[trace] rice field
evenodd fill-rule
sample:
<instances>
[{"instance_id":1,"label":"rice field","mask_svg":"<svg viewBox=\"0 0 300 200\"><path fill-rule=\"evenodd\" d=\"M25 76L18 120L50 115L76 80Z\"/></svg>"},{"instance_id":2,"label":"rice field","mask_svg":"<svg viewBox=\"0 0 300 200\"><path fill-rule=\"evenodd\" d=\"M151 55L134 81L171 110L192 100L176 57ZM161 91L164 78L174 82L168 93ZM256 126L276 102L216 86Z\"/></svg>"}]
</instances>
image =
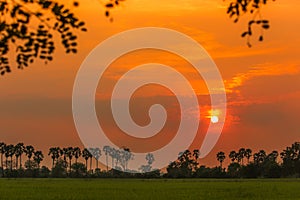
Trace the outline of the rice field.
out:
<instances>
[{"instance_id":1,"label":"rice field","mask_svg":"<svg viewBox=\"0 0 300 200\"><path fill-rule=\"evenodd\" d=\"M300 179L255 179L251 180L237 179L149 179L52 179L48 178L46 179L0 179L0 199L28 199L32 200L36 199L40 200L61 199L65 200L106 199L129 199L127 200L140 199L144 200L151 199L219 199L273 199L300 199Z\"/></svg>"}]
</instances>

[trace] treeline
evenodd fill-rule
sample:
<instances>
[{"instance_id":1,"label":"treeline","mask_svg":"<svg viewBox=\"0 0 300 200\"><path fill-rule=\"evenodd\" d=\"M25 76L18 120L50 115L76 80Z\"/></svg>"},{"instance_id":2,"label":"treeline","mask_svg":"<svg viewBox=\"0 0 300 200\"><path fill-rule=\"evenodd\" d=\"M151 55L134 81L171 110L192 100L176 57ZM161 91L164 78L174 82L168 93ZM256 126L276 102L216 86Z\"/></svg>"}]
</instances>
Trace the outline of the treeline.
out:
<instances>
[{"instance_id":1,"label":"treeline","mask_svg":"<svg viewBox=\"0 0 300 200\"><path fill-rule=\"evenodd\" d=\"M300 142L296 142L281 152L274 151L267 153L263 150L253 153L251 149L242 148L237 151L232 151L227 155L221 151L217 153L216 158L220 165L211 168L199 163L200 154L199 150L187 150L180 153L177 160L170 163L165 170L161 171L152 169L152 165L155 161L154 156L150 153L146 155L145 160L147 161L145 165L141 165L140 171L133 171L128 168L128 163L135 158L128 148L116 149L105 145L102 149L98 148L85 148L82 150L78 147L69 147L65 148L55 147L50 148L48 154L52 160L52 165L50 170L47 166L41 166L41 163L44 159L44 154L30 145L26 146L22 143L14 145L0 142L0 152L1 158L0 177L87 177L92 178L109 177L158 178L162 177L169 178L269 178L292 177L300 177ZM106 164L106 169L100 169L98 166L100 156L105 156ZM230 159L230 164L226 168L222 165L226 159Z\"/></svg>"}]
</instances>

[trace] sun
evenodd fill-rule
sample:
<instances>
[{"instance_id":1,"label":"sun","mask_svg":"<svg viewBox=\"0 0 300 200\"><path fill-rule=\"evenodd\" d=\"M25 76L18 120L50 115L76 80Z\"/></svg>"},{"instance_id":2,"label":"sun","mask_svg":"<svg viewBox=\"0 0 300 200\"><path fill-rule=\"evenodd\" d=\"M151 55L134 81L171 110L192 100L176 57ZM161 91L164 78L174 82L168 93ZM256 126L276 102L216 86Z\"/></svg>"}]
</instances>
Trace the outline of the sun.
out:
<instances>
[{"instance_id":1,"label":"sun","mask_svg":"<svg viewBox=\"0 0 300 200\"><path fill-rule=\"evenodd\" d=\"M218 116L211 116L211 122L213 123L217 123L219 120Z\"/></svg>"}]
</instances>

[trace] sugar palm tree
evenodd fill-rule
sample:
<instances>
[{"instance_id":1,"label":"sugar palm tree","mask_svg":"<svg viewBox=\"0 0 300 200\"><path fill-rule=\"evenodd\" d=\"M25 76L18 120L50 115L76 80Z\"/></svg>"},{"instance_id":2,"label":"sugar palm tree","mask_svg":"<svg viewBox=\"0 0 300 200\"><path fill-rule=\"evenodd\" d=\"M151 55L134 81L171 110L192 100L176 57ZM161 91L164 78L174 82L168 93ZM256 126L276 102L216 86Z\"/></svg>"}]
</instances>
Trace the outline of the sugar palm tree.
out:
<instances>
[{"instance_id":1,"label":"sugar palm tree","mask_svg":"<svg viewBox=\"0 0 300 200\"><path fill-rule=\"evenodd\" d=\"M241 148L238 153L237 157L239 162L241 161L242 166L243 165L243 161L245 156L245 148Z\"/></svg>"},{"instance_id":2,"label":"sugar palm tree","mask_svg":"<svg viewBox=\"0 0 300 200\"><path fill-rule=\"evenodd\" d=\"M27 156L29 165L30 165L30 161L34 153L34 147L31 145L29 145L25 147L24 152L26 155Z\"/></svg>"},{"instance_id":3,"label":"sugar palm tree","mask_svg":"<svg viewBox=\"0 0 300 200\"><path fill-rule=\"evenodd\" d=\"M64 161L67 163L66 159L68 150L68 148L62 148L61 150L60 148L59 154L60 152L60 156L62 156Z\"/></svg>"},{"instance_id":4,"label":"sugar palm tree","mask_svg":"<svg viewBox=\"0 0 300 200\"><path fill-rule=\"evenodd\" d=\"M106 161L106 166L108 172L108 156L111 148L108 146L104 146L103 149L104 153L105 151Z\"/></svg>"},{"instance_id":5,"label":"sugar palm tree","mask_svg":"<svg viewBox=\"0 0 300 200\"><path fill-rule=\"evenodd\" d=\"M249 165L249 161L252 155L252 150L248 148L245 150L245 157L247 158L247 162Z\"/></svg>"},{"instance_id":6,"label":"sugar palm tree","mask_svg":"<svg viewBox=\"0 0 300 200\"><path fill-rule=\"evenodd\" d=\"M33 160L37 163L38 167L39 170L40 168L40 164L43 159L44 159L44 155L43 155L42 151L35 151L34 153Z\"/></svg>"},{"instance_id":7,"label":"sugar palm tree","mask_svg":"<svg viewBox=\"0 0 300 200\"><path fill-rule=\"evenodd\" d=\"M22 143L18 143L15 147L16 164L16 170L18 167L18 161L20 158L20 162L19 167L21 170L22 164L22 155L24 152L24 144Z\"/></svg>"},{"instance_id":8,"label":"sugar palm tree","mask_svg":"<svg viewBox=\"0 0 300 200\"><path fill-rule=\"evenodd\" d=\"M0 149L1 159L1 163L2 173L3 171L3 154L5 154L6 144L4 142L0 142Z\"/></svg>"},{"instance_id":9,"label":"sugar palm tree","mask_svg":"<svg viewBox=\"0 0 300 200\"><path fill-rule=\"evenodd\" d=\"M6 163L6 169L8 169L8 158L10 158L10 168L12 171L12 158L14 154L14 145L10 144L11 145L6 145L5 151Z\"/></svg>"},{"instance_id":10,"label":"sugar palm tree","mask_svg":"<svg viewBox=\"0 0 300 200\"><path fill-rule=\"evenodd\" d=\"M260 150L260 151L254 154L254 163L256 164L260 164L265 161L266 157L266 152L264 150Z\"/></svg>"},{"instance_id":11,"label":"sugar palm tree","mask_svg":"<svg viewBox=\"0 0 300 200\"><path fill-rule=\"evenodd\" d=\"M71 173L71 171L72 160L74 153L73 147L67 147L69 148L65 148L65 153L64 151L65 156L69 159L69 169Z\"/></svg>"},{"instance_id":12,"label":"sugar palm tree","mask_svg":"<svg viewBox=\"0 0 300 200\"><path fill-rule=\"evenodd\" d=\"M232 163L235 162L236 158L237 160L237 155L236 151L231 151L229 155L229 159L230 158Z\"/></svg>"},{"instance_id":13,"label":"sugar palm tree","mask_svg":"<svg viewBox=\"0 0 300 200\"><path fill-rule=\"evenodd\" d=\"M86 171L88 168L88 159L92 157L91 153L89 152L87 148L84 148L83 152L82 150L82 156L85 160L86 164Z\"/></svg>"},{"instance_id":14,"label":"sugar palm tree","mask_svg":"<svg viewBox=\"0 0 300 200\"><path fill-rule=\"evenodd\" d=\"M74 149L73 147L73 154L75 158L75 163L77 164L78 159L81 155L81 151L79 147L75 147Z\"/></svg>"},{"instance_id":15,"label":"sugar palm tree","mask_svg":"<svg viewBox=\"0 0 300 200\"><path fill-rule=\"evenodd\" d=\"M101 155L101 151L100 148L96 147L97 148L89 148L89 150L93 157L95 158L96 162L96 169L98 169L98 162Z\"/></svg>"},{"instance_id":16,"label":"sugar palm tree","mask_svg":"<svg viewBox=\"0 0 300 200\"><path fill-rule=\"evenodd\" d=\"M217 159L220 163L220 168L222 168L222 164L226 157L224 152L220 151L221 152L218 152L216 156L217 156Z\"/></svg>"},{"instance_id":17,"label":"sugar palm tree","mask_svg":"<svg viewBox=\"0 0 300 200\"><path fill-rule=\"evenodd\" d=\"M60 148L58 147L51 147L49 150L48 156L49 155L51 155L52 161L52 169L54 166L55 162L60 156Z\"/></svg>"}]
</instances>

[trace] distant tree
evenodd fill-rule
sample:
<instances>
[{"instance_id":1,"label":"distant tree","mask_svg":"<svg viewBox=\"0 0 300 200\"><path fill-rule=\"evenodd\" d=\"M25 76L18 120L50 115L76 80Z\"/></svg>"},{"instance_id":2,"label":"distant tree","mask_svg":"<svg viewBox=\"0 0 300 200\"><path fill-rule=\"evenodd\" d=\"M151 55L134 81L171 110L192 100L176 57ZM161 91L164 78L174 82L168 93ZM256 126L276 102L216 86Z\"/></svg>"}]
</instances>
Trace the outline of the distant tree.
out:
<instances>
[{"instance_id":1,"label":"distant tree","mask_svg":"<svg viewBox=\"0 0 300 200\"><path fill-rule=\"evenodd\" d=\"M1 164L2 172L3 174L3 168L4 170L3 165L3 155L5 154L6 150L6 144L4 142L0 142L0 148L1 160Z\"/></svg>"},{"instance_id":2,"label":"distant tree","mask_svg":"<svg viewBox=\"0 0 300 200\"><path fill-rule=\"evenodd\" d=\"M18 167L18 160L20 159L19 167L21 170L22 164L22 155L24 152L25 146L24 148L24 143L17 143L19 144L15 145L15 149L16 163L16 170Z\"/></svg>"},{"instance_id":3,"label":"distant tree","mask_svg":"<svg viewBox=\"0 0 300 200\"><path fill-rule=\"evenodd\" d=\"M74 154L74 150L73 147L67 147L69 148L64 148L64 152L65 158L66 156L69 160L69 170L71 173L72 159Z\"/></svg>"},{"instance_id":4,"label":"distant tree","mask_svg":"<svg viewBox=\"0 0 300 200\"><path fill-rule=\"evenodd\" d=\"M57 161L60 156L60 148L58 147L51 147L49 150L48 156L49 155L51 155L52 161L52 167L53 169L56 159Z\"/></svg>"},{"instance_id":5,"label":"distant tree","mask_svg":"<svg viewBox=\"0 0 300 200\"><path fill-rule=\"evenodd\" d=\"M10 144L8 146L7 144L5 149L6 165L6 169L8 169L8 158L10 158L10 165L9 167L11 171L13 168L12 163L12 161L13 163L12 158L14 154L14 145Z\"/></svg>"},{"instance_id":6,"label":"distant tree","mask_svg":"<svg viewBox=\"0 0 300 200\"><path fill-rule=\"evenodd\" d=\"M81 149L79 147L75 147L73 150L73 154L75 158L75 163L79 162L78 161L78 159L81 155Z\"/></svg>"},{"instance_id":7,"label":"distant tree","mask_svg":"<svg viewBox=\"0 0 300 200\"><path fill-rule=\"evenodd\" d=\"M72 164L71 168L71 172L70 176L73 177L83 177L86 173L86 166L82 163L79 162Z\"/></svg>"},{"instance_id":8,"label":"distant tree","mask_svg":"<svg viewBox=\"0 0 300 200\"><path fill-rule=\"evenodd\" d=\"M239 152L237 154L237 159L240 164L240 161L242 166L244 163L243 161L246 153L245 148L243 148L239 149Z\"/></svg>"},{"instance_id":9,"label":"distant tree","mask_svg":"<svg viewBox=\"0 0 300 200\"><path fill-rule=\"evenodd\" d=\"M249 164L250 159L252 155L252 150L248 148L245 150L245 156L247 159L247 163Z\"/></svg>"},{"instance_id":10,"label":"distant tree","mask_svg":"<svg viewBox=\"0 0 300 200\"><path fill-rule=\"evenodd\" d=\"M103 149L104 153L105 151L106 161L106 171L108 171L108 156L110 151L110 147L108 146L104 146Z\"/></svg>"},{"instance_id":11,"label":"distant tree","mask_svg":"<svg viewBox=\"0 0 300 200\"><path fill-rule=\"evenodd\" d=\"M28 159L29 162L32 157L34 153L34 147L31 145L29 145L24 148L24 152L26 155ZM30 162L29 163L30 165Z\"/></svg>"},{"instance_id":12,"label":"distant tree","mask_svg":"<svg viewBox=\"0 0 300 200\"><path fill-rule=\"evenodd\" d=\"M236 161L237 157L237 155L236 151L231 151L229 155L229 159L230 158L232 163Z\"/></svg>"},{"instance_id":13,"label":"distant tree","mask_svg":"<svg viewBox=\"0 0 300 200\"><path fill-rule=\"evenodd\" d=\"M217 156L217 159L220 163L220 167L222 170L222 164L224 161L226 157L224 152L220 151L221 152L218 152L216 156Z\"/></svg>"},{"instance_id":14,"label":"distant tree","mask_svg":"<svg viewBox=\"0 0 300 200\"><path fill-rule=\"evenodd\" d=\"M36 151L35 150L33 159L37 164L39 170L40 168L40 164L43 159L44 159L44 155L43 155L42 151Z\"/></svg>"},{"instance_id":15,"label":"distant tree","mask_svg":"<svg viewBox=\"0 0 300 200\"><path fill-rule=\"evenodd\" d=\"M254 163L259 164L260 164L264 162L266 158L266 152L264 150L260 150L260 151L254 154Z\"/></svg>"},{"instance_id":16,"label":"distant tree","mask_svg":"<svg viewBox=\"0 0 300 200\"><path fill-rule=\"evenodd\" d=\"M82 156L85 160L86 164L85 167L86 165L86 171L88 168L88 159L92 158L92 155L87 148L83 148L85 149L82 151ZM91 169L91 166L90 167Z\"/></svg>"},{"instance_id":17,"label":"distant tree","mask_svg":"<svg viewBox=\"0 0 300 200\"><path fill-rule=\"evenodd\" d=\"M56 178L60 178L68 176L67 175L67 165L68 165L66 161L60 158L58 158L58 159L55 164L56 165L52 168L51 172L51 176Z\"/></svg>"},{"instance_id":18,"label":"distant tree","mask_svg":"<svg viewBox=\"0 0 300 200\"><path fill-rule=\"evenodd\" d=\"M96 147L94 148L89 148L89 150L93 157L95 158L96 162L96 169L98 169L98 165L99 159L101 155L101 151L100 148Z\"/></svg>"},{"instance_id":19,"label":"distant tree","mask_svg":"<svg viewBox=\"0 0 300 200\"><path fill-rule=\"evenodd\" d=\"M151 153L147 153L145 158L147 161L148 165L151 165L155 160L154 155Z\"/></svg>"}]
</instances>

